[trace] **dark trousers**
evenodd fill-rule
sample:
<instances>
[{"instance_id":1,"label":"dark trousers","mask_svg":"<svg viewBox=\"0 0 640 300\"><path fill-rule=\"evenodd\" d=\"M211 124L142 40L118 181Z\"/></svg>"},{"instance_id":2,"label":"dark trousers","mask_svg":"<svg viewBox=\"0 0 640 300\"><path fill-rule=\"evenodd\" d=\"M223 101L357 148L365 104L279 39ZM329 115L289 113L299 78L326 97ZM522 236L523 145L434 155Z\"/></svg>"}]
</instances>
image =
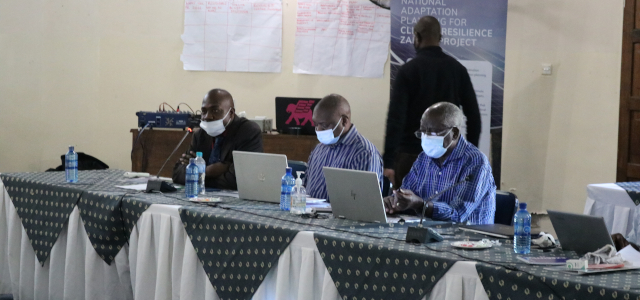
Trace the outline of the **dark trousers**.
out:
<instances>
[{"instance_id":1,"label":"dark trousers","mask_svg":"<svg viewBox=\"0 0 640 300\"><path fill-rule=\"evenodd\" d=\"M400 152L396 154L394 165L395 163L394 173L395 171L395 177L394 179L397 185L393 187L395 190L401 187L403 179L410 171L414 163L418 158L419 154L405 153Z\"/></svg>"}]
</instances>

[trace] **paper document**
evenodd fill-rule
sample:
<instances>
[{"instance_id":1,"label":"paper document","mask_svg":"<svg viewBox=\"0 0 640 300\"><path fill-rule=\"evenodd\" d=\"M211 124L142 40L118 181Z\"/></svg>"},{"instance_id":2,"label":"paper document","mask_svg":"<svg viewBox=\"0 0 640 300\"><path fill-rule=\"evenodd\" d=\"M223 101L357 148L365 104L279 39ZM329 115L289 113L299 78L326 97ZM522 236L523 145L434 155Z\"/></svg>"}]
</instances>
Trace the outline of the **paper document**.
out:
<instances>
[{"instance_id":1,"label":"paper document","mask_svg":"<svg viewBox=\"0 0 640 300\"><path fill-rule=\"evenodd\" d=\"M566 263L569 258L563 257L522 257L518 256L517 259L526 263L534 265L566 265Z\"/></svg>"},{"instance_id":2,"label":"paper document","mask_svg":"<svg viewBox=\"0 0 640 300\"><path fill-rule=\"evenodd\" d=\"M323 199L307 198L307 202L306 207L315 209L318 212L330 212L332 211L331 204L326 202L327 201Z\"/></svg>"},{"instance_id":3,"label":"paper document","mask_svg":"<svg viewBox=\"0 0 640 300\"><path fill-rule=\"evenodd\" d=\"M307 204L314 203L325 203L326 201L326 199L323 199L313 198L309 196L307 196L306 201Z\"/></svg>"},{"instance_id":4,"label":"paper document","mask_svg":"<svg viewBox=\"0 0 640 300\"><path fill-rule=\"evenodd\" d=\"M239 198L238 192L236 191L225 190L221 191L207 192L206 195L207 196L211 195L221 197L230 197Z\"/></svg>"},{"instance_id":5,"label":"paper document","mask_svg":"<svg viewBox=\"0 0 640 300\"><path fill-rule=\"evenodd\" d=\"M149 178L154 178L156 176L152 177L131 178L127 178L120 180L122 182L126 184L120 185L116 185L116 187L125 189L129 189L141 191L146 190L147 184ZM167 177L157 177L158 179L172 183L172 179Z\"/></svg>"},{"instance_id":6,"label":"paper document","mask_svg":"<svg viewBox=\"0 0 640 300\"><path fill-rule=\"evenodd\" d=\"M116 186L116 187L125 189L129 189L141 191L146 190L147 184L148 183L145 183L143 184L126 185L120 186Z\"/></svg>"},{"instance_id":7,"label":"paper document","mask_svg":"<svg viewBox=\"0 0 640 300\"><path fill-rule=\"evenodd\" d=\"M149 177L142 177L138 178L124 178L117 181L123 182L127 184L145 183L148 182Z\"/></svg>"},{"instance_id":8,"label":"paper document","mask_svg":"<svg viewBox=\"0 0 640 300\"><path fill-rule=\"evenodd\" d=\"M621 250L619 252L626 261L631 263L632 265L636 267L640 267L640 253L636 250L630 245L627 246Z\"/></svg>"},{"instance_id":9,"label":"paper document","mask_svg":"<svg viewBox=\"0 0 640 300\"><path fill-rule=\"evenodd\" d=\"M390 11L379 7L368 0L297 0L297 23L294 58L294 73L363 77L383 77L384 66L389 53L390 31Z\"/></svg>"},{"instance_id":10,"label":"paper document","mask_svg":"<svg viewBox=\"0 0 640 300\"><path fill-rule=\"evenodd\" d=\"M199 1L185 0L185 6L184 33L182 37L184 44L181 60L185 70L204 71L269 72L281 72L282 50L282 0L237 0Z\"/></svg>"}]
</instances>

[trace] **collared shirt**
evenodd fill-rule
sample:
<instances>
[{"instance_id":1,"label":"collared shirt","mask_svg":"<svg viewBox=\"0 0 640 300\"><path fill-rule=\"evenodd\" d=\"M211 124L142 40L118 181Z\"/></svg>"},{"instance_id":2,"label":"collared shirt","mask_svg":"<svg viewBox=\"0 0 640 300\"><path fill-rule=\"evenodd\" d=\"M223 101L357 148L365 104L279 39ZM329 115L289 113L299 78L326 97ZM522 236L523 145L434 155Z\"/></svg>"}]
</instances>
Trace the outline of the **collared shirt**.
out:
<instances>
[{"instance_id":1,"label":"collared shirt","mask_svg":"<svg viewBox=\"0 0 640 300\"><path fill-rule=\"evenodd\" d=\"M210 156L207 165L211 165L217 163L221 161L220 154L221 156L221 151L224 140L224 134L222 134L218 136L213 138L211 155Z\"/></svg>"},{"instance_id":2,"label":"collared shirt","mask_svg":"<svg viewBox=\"0 0 640 300\"><path fill-rule=\"evenodd\" d=\"M493 224L495 212L495 197L496 189L490 164L486 156L461 136L456 147L442 165L435 159L428 157L423 151L419 156L408 175L404 178L402 188L410 190L423 199L427 198L440 192L471 175L472 179L444 193L433 201L434 206L432 220L444 220L470 224Z\"/></svg>"},{"instance_id":3,"label":"collared shirt","mask_svg":"<svg viewBox=\"0 0 640 300\"><path fill-rule=\"evenodd\" d=\"M380 182L382 182L382 159L380 154L376 147L368 140L359 133L353 124L351 129L334 144L330 145L318 144L310 155L305 180L305 185L308 193L312 198L328 199L324 175L323 171L323 167L331 167L373 172L377 173Z\"/></svg>"}]
</instances>

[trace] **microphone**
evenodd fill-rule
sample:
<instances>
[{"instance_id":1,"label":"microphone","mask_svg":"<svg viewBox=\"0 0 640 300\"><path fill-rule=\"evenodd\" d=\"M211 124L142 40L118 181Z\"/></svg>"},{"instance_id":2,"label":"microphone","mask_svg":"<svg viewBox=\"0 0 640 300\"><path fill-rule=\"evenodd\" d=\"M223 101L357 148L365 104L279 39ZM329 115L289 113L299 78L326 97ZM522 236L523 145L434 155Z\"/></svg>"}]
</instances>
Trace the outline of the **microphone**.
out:
<instances>
[{"instance_id":1,"label":"microphone","mask_svg":"<svg viewBox=\"0 0 640 300\"><path fill-rule=\"evenodd\" d=\"M442 191L431 196L426 199L423 199L423 208L419 225L418 226L408 227L407 233L405 241L408 242L426 243L435 242L439 242L443 240L443 237L432 229L422 227L424 217L428 202L433 200L439 197L446 192L463 183L473 180L474 176L471 174L465 177L465 178Z\"/></svg>"},{"instance_id":2,"label":"microphone","mask_svg":"<svg viewBox=\"0 0 640 300\"><path fill-rule=\"evenodd\" d=\"M177 151L188 135L194 131L191 128L187 127L186 132L184 136L171 153L167 158L154 178L150 177L147 183L146 192L150 193L154 191L167 192L173 192L177 191L177 189L163 180L159 179L159 176L165 166L170 159L173 154Z\"/></svg>"}]
</instances>

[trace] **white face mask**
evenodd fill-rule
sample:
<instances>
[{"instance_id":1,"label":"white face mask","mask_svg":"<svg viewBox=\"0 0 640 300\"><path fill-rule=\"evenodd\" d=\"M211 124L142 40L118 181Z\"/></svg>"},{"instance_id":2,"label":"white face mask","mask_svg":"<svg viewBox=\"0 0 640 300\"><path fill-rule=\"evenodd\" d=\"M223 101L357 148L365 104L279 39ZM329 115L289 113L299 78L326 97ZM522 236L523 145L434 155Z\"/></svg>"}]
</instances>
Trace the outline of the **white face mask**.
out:
<instances>
[{"instance_id":1,"label":"white face mask","mask_svg":"<svg viewBox=\"0 0 640 300\"><path fill-rule=\"evenodd\" d=\"M443 136L430 136L422 133L421 141L421 145L426 155L432 158L436 159L442 157L446 152L452 142L451 141L447 147L443 147L444 138L453 130L451 129Z\"/></svg>"},{"instance_id":2,"label":"white face mask","mask_svg":"<svg viewBox=\"0 0 640 300\"><path fill-rule=\"evenodd\" d=\"M201 121L200 126L207 134L213 137L217 137L218 136L224 132L226 128L226 125L224 125L224 120L230 112L231 108L229 110L222 119L208 122L206 121Z\"/></svg>"},{"instance_id":3,"label":"white face mask","mask_svg":"<svg viewBox=\"0 0 640 300\"><path fill-rule=\"evenodd\" d=\"M341 122L342 116L339 121L333 129L330 129L319 131L316 130L317 137L319 141L323 144L328 145L335 144L339 139L344 130L344 126L340 134L336 137L335 138L333 133L337 128Z\"/></svg>"}]
</instances>

